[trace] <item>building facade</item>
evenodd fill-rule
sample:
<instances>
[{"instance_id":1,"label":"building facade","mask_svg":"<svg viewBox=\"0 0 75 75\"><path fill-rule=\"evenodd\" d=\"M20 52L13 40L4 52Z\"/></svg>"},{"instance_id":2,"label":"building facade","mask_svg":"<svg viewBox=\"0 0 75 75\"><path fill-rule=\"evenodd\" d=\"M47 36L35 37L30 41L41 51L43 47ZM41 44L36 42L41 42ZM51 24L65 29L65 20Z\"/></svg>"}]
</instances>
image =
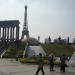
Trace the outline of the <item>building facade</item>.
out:
<instances>
[{"instance_id":1,"label":"building facade","mask_svg":"<svg viewBox=\"0 0 75 75\"><path fill-rule=\"evenodd\" d=\"M6 41L7 42L12 42L18 40L19 40L19 23L21 23L17 20L9 20L7 21L0 21L0 42Z\"/></svg>"}]
</instances>

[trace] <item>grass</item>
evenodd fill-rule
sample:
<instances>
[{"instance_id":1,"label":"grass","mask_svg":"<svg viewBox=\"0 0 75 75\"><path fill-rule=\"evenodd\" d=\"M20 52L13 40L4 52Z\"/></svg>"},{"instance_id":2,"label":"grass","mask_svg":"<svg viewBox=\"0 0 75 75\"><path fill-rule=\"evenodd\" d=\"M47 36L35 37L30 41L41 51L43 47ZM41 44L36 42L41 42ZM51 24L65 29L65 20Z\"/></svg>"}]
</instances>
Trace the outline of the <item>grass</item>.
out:
<instances>
[{"instance_id":1,"label":"grass","mask_svg":"<svg viewBox=\"0 0 75 75\"><path fill-rule=\"evenodd\" d=\"M42 46L47 55L48 56L44 57L44 62L45 64L49 64L48 58L49 54L54 53L55 56L59 57L63 54L65 54L66 57L70 57L75 50L75 48L74 48L70 45L63 44L65 45L61 44L42 44ZM19 61L22 63L31 63L36 64L37 62L35 57L30 57L32 58L19 58ZM57 65L60 65L60 61L56 62L53 62Z\"/></svg>"},{"instance_id":2,"label":"grass","mask_svg":"<svg viewBox=\"0 0 75 75\"><path fill-rule=\"evenodd\" d=\"M75 48L70 44L71 45L67 44L41 44L42 48L43 48L47 55L48 56L50 55L48 54L54 53L55 56L59 56L59 57L63 54L65 54L66 57L70 57L75 50ZM0 46L8 51L5 53L5 57L15 57L16 54L18 54L22 55L26 45L26 42L18 42L20 43L15 43L12 45L9 44L7 45L8 44L4 45L6 44L0 45ZM8 47L8 48L7 49L7 47Z\"/></svg>"},{"instance_id":3,"label":"grass","mask_svg":"<svg viewBox=\"0 0 75 75\"><path fill-rule=\"evenodd\" d=\"M65 45L59 44L42 44L43 49L44 49L48 56L50 53L54 53L56 57L57 56L62 56L60 55L65 54L66 57L73 55L72 54L75 50L75 48L74 48L70 45L63 44Z\"/></svg>"}]
</instances>

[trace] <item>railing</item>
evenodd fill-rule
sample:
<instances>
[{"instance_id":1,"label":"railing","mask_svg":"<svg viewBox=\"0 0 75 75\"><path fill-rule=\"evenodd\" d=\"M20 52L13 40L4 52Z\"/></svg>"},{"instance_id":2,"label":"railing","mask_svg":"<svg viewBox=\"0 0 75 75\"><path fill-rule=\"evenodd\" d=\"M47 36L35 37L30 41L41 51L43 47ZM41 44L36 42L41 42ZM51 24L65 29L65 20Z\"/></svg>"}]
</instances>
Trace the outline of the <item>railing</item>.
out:
<instances>
[{"instance_id":1,"label":"railing","mask_svg":"<svg viewBox=\"0 0 75 75\"><path fill-rule=\"evenodd\" d=\"M4 50L0 56L2 59L3 56L6 52L6 50Z\"/></svg>"}]
</instances>

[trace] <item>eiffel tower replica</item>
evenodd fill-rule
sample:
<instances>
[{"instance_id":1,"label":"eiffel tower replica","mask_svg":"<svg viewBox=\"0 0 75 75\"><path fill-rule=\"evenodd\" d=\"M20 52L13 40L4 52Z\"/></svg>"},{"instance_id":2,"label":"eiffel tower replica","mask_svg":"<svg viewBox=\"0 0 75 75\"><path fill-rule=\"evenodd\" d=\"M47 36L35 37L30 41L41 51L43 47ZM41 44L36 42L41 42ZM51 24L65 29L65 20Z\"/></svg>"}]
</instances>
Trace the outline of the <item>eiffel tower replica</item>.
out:
<instances>
[{"instance_id":1,"label":"eiffel tower replica","mask_svg":"<svg viewBox=\"0 0 75 75\"><path fill-rule=\"evenodd\" d=\"M22 34L21 40L25 39L24 38L25 35L28 41L29 38L29 33L28 28L27 15L27 5L25 5L25 9L24 22Z\"/></svg>"}]
</instances>

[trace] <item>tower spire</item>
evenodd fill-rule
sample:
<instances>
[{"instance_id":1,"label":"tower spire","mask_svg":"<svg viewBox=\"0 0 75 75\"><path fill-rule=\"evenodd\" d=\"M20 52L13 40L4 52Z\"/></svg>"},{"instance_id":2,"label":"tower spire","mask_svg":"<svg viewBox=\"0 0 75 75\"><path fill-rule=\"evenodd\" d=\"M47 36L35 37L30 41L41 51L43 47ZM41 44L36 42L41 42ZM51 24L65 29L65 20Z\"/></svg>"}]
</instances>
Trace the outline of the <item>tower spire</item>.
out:
<instances>
[{"instance_id":1,"label":"tower spire","mask_svg":"<svg viewBox=\"0 0 75 75\"><path fill-rule=\"evenodd\" d=\"M28 25L27 18L27 5L25 5L25 9L24 22L22 34L21 40L23 40L25 35L26 35L27 40L29 37Z\"/></svg>"}]
</instances>

